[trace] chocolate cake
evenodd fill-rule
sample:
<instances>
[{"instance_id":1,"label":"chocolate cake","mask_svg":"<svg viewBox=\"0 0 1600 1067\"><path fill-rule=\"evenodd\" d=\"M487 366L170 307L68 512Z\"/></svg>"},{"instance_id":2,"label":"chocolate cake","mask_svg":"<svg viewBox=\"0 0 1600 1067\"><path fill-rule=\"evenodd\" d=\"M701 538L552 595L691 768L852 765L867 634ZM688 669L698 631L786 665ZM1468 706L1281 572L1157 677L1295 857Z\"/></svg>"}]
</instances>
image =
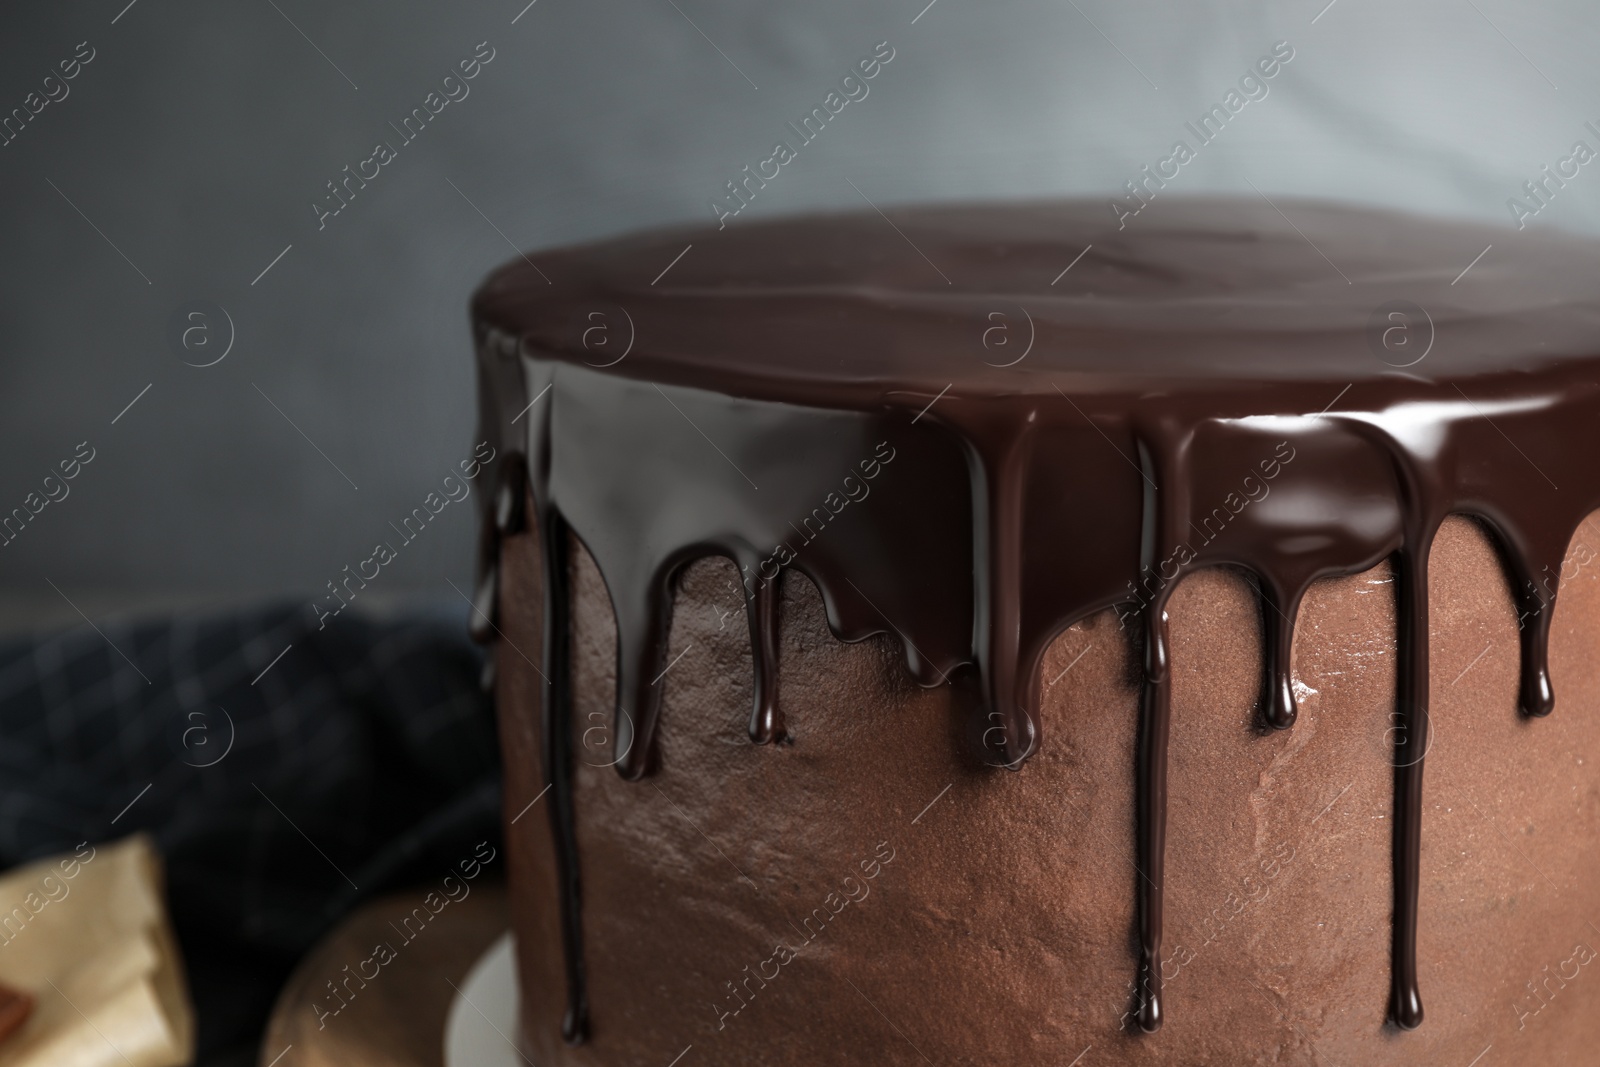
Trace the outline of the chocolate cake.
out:
<instances>
[{"instance_id":1,"label":"chocolate cake","mask_svg":"<svg viewBox=\"0 0 1600 1067\"><path fill-rule=\"evenodd\" d=\"M1074 201L893 210L663 232L522 257L492 275L473 299L483 433L501 458L482 548L476 635L493 645L525 1044L541 1064L1051 1063L1467 1062L1489 1047L1577 1063L1600 1038L1600 978L1586 977L1600 915L1597 640L1600 621L1588 516L1600 503L1600 245L1319 203L1257 199L1174 200L1119 228L1101 204Z\"/></svg>"}]
</instances>

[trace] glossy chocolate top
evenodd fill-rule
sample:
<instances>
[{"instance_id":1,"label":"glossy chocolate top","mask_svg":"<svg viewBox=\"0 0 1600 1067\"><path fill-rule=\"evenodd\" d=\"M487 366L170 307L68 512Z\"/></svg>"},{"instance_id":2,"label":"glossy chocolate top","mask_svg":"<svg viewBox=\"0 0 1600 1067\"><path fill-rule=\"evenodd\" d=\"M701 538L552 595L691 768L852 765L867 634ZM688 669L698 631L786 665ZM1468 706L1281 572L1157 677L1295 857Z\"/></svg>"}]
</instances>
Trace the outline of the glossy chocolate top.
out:
<instances>
[{"instance_id":1,"label":"glossy chocolate top","mask_svg":"<svg viewBox=\"0 0 1600 1067\"><path fill-rule=\"evenodd\" d=\"M1422 1021L1415 957L1422 770L1428 724L1427 555L1438 524L1451 512L1482 519L1502 548L1522 625L1521 712L1541 716L1554 707L1545 654L1563 555L1574 528L1600 501L1600 246L1573 238L1496 230L1314 203L1167 199L1120 231L1103 204L1077 202L898 210L654 234L517 260L491 277L474 299L485 436L516 458L485 541L483 591L492 599L497 536L519 527L522 493L531 491L547 550L546 760L564 880L573 1039L584 1032L580 902L569 783L564 584L567 533L584 541L605 578L618 619L616 766L630 778L649 772L674 575L694 557L724 554L740 566L757 677L749 733L759 743L783 736L776 657L778 575L796 569L818 584L833 632L848 640L889 633L920 684L954 684L971 693L973 745L988 763L1017 769L1041 742L1038 669L1049 642L1075 620L1113 606L1143 643L1138 795L1141 1026L1159 1028L1167 742L1172 701L1165 601L1186 570L1215 563L1247 567L1260 587L1265 648L1260 721L1281 730L1296 720L1290 664L1295 613L1311 581L1394 560L1398 618L1393 1020L1408 1029Z\"/></svg>"},{"instance_id":2,"label":"glossy chocolate top","mask_svg":"<svg viewBox=\"0 0 1600 1067\"><path fill-rule=\"evenodd\" d=\"M1317 380L1346 382L1383 377L1416 355L1393 348L1377 359L1368 338L1376 308L1406 299L1424 308L1436 332L1434 348L1411 372L1427 379L1499 369L1531 370L1553 358L1600 352L1600 312L1592 282L1596 245L1562 235L1504 230L1312 202L1284 201L1285 215L1259 199L1172 200L1118 231L1102 203L1081 201L893 210L887 219L871 212L659 232L530 256L550 282L519 259L489 277L474 301L477 316L551 356L603 366L633 345L615 373L763 399L870 408L899 393L1005 394L1116 387L1165 389L1182 383ZM1456 282L1463 269L1492 242L1496 247Z\"/></svg>"}]
</instances>

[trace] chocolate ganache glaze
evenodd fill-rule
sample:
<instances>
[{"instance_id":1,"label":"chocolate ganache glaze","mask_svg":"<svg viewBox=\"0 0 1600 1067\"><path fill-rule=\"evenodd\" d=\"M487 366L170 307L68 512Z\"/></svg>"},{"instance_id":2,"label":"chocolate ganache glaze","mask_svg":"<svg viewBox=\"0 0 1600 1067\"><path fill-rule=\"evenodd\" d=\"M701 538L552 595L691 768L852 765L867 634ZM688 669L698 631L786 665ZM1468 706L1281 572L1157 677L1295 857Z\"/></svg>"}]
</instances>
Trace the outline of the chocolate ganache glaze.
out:
<instances>
[{"instance_id":1,"label":"chocolate ganache glaze","mask_svg":"<svg viewBox=\"0 0 1600 1067\"><path fill-rule=\"evenodd\" d=\"M1291 729L1297 716L1289 662L1297 607L1312 581L1394 560L1398 620L1391 1020L1407 1030L1423 1021L1415 955L1423 772L1428 726L1428 552L1436 529L1453 512L1478 517L1500 545L1521 613L1521 712L1542 717L1554 708L1546 651L1561 560L1575 526L1600 503L1600 246L1559 235L1519 234L1320 203L1222 199L1163 202L1161 211L1119 231L1099 203L1063 202L894 210L652 234L516 260L489 278L473 299L484 435L508 456L482 548L479 637L493 631L498 536L521 529L530 497L545 548L542 740L558 866L569 999L564 1036L581 1041L587 1013L572 782L567 533L582 540L606 581L617 623L615 766L630 780L650 770L675 574L696 557L726 555L741 569L754 661L753 742L784 736L777 670L777 575L791 567L817 584L832 632L845 641L892 633L916 682L971 690L973 744L989 764L1018 769L1041 742L1039 665L1050 640L1075 621L1112 606L1142 638L1142 701L1137 760L1138 1023L1148 1032L1161 1027L1162 896L1171 679L1165 601L1184 572L1216 563L1245 567L1259 587L1266 646L1262 728Z\"/></svg>"}]
</instances>

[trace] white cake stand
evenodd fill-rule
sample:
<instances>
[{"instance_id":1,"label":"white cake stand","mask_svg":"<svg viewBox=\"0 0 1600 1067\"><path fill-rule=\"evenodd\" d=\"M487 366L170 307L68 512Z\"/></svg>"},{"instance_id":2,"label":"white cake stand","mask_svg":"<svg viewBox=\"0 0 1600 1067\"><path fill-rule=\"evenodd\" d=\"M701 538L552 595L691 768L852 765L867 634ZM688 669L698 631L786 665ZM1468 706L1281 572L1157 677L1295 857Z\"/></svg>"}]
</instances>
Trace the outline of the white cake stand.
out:
<instances>
[{"instance_id":1,"label":"white cake stand","mask_svg":"<svg viewBox=\"0 0 1600 1067\"><path fill-rule=\"evenodd\" d=\"M446 1067L528 1067L531 1061L524 1057L515 1043L518 1037L518 987L515 970L512 933L508 930L487 949L463 980L449 1010L444 1035L444 1060Z\"/></svg>"}]
</instances>

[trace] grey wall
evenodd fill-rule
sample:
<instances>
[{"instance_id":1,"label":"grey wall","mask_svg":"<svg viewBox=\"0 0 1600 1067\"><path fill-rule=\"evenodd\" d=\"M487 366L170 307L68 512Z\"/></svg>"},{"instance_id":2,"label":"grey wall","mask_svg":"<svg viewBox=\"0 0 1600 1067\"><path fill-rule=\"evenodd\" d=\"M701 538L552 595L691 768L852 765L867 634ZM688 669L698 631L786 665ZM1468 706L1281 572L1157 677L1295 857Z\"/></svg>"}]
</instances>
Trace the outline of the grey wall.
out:
<instances>
[{"instance_id":1,"label":"grey wall","mask_svg":"<svg viewBox=\"0 0 1600 1067\"><path fill-rule=\"evenodd\" d=\"M85 439L97 457L0 555L0 588L12 605L63 604L50 583L88 609L188 596L314 595L426 495L472 445L472 374L464 307L476 280L513 252L671 221L712 219L706 202L742 164L753 163L877 41L891 41L896 59L741 218L860 206L847 178L879 204L957 197L1111 193L1152 162L1274 42L1289 40L1296 58L1175 181L1171 192L1233 190L1336 197L1488 219L1518 238L1505 200L1570 148L1600 114L1593 5L1457 0L1399 5L1370 0L1213 4L936 0L832 0L786 5L707 0L539 0L513 23L525 0L321 4L300 0L99 0L9 7L0 16L0 111L10 112L86 39L96 56L0 155L0 513L20 504ZM347 208L320 230L311 205L345 164L355 165L481 41L495 59ZM471 509L454 506L384 574L394 593L465 585L472 547ZM225 307L237 334L228 358L207 369L185 366L167 340L169 317L196 298ZM1584 169L1530 225L1600 230L1600 165Z\"/></svg>"}]
</instances>

